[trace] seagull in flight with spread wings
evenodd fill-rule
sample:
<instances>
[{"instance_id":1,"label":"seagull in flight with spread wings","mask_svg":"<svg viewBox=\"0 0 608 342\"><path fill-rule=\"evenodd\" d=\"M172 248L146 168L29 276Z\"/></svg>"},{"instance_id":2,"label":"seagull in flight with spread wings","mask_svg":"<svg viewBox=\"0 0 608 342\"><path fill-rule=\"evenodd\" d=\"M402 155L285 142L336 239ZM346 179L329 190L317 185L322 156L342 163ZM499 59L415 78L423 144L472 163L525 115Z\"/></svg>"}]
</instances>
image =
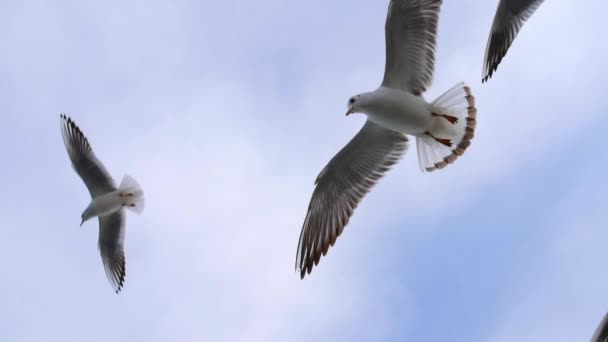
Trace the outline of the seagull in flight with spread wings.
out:
<instances>
[{"instance_id":1,"label":"seagull in flight with spread wings","mask_svg":"<svg viewBox=\"0 0 608 342\"><path fill-rule=\"evenodd\" d=\"M124 248L125 220L125 208L132 210L137 213L141 213L144 208L143 191L132 177L125 175L121 183L117 189L114 181L105 168L95 155L86 137L72 119L62 114L60 117L62 137L74 170L82 179L90 193L92 200L81 216L81 225L90 218L99 217L99 240L98 245L106 274L116 293L120 292L124 284L126 274Z\"/></svg>"},{"instance_id":2,"label":"seagull in flight with spread wings","mask_svg":"<svg viewBox=\"0 0 608 342\"><path fill-rule=\"evenodd\" d=\"M534 13L544 0L500 0L498 6L493 22L486 48L482 78L482 82L485 82L492 77L523 25Z\"/></svg>"},{"instance_id":3,"label":"seagull in flight with spread wings","mask_svg":"<svg viewBox=\"0 0 608 342\"><path fill-rule=\"evenodd\" d=\"M341 234L358 204L364 196L389 169L400 159L407 149L408 135L415 137L419 164L423 171L431 171L444 168L463 155L473 138L476 124L476 110L473 96L469 88L462 83L458 83L430 104L421 96L430 85L433 77L436 39L441 0L392 0L389 4L385 27L386 59L384 78L378 89L351 97L347 104L347 116L353 113L367 114L367 121L355 136L325 167L318 176L299 239L296 258L296 268L302 278L310 272Z\"/></svg>"}]
</instances>

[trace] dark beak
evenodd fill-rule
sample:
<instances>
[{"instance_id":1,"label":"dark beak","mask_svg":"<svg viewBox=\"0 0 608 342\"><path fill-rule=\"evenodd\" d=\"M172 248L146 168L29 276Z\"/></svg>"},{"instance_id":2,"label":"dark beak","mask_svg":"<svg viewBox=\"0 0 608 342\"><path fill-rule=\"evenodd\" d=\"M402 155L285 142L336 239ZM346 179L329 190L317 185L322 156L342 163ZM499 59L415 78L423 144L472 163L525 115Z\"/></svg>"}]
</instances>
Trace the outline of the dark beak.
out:
<instances>
[{"instance_id":1,"label":"dark beak","mask_svg":"<svg viewBox=\"0 0 608 342\"><path fill-rule=\"evenodd\" d=\"M354 113L354 109L353 107L349 107L347 113L346 111L346 116L350 115L350 114Z\"/></svg>"}]
</instances>

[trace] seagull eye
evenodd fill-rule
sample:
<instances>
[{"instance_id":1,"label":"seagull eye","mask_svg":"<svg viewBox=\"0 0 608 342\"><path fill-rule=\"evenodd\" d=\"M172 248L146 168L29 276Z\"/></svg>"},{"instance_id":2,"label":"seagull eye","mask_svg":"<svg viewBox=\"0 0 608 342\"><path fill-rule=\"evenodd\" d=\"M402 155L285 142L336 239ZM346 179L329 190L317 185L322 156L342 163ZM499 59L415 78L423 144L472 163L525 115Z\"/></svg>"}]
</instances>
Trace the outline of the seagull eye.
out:
<instances>
[{"instance_id":1,"label":"seagull eye","mask_svg":"<svg viewBox=\"0 0 608 342\"><path fill-rule=\"evenodd\" d=\"M353 99L352 97L349 101L349 104L353 104L355 101L354 97Z\"/></svg>"}]
</instances>

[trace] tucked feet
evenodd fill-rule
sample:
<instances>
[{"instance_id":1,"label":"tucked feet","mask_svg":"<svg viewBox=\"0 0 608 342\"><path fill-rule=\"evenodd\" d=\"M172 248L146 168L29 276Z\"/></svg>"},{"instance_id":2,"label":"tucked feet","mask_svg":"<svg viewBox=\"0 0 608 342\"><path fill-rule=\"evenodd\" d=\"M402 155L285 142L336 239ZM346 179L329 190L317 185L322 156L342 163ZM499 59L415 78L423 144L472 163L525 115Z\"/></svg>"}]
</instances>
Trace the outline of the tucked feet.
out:
<instances>
[{"instance_id":1,"label":"tucked feet","mask_svg":"<svg viewBox=\"0 0 608 342\"><path fill-rule=\"evenodd\" d=\"M434 136L429 132L428 131L424 133L424 134L429 136L435 140L436 141L448 147L451 147L452 145L452 143L450 139L448 139L438 138Z\"/></svg>"},{"instance_id":2,"label":"tucked feet","mask_svg":"<svg viewBox=\"0 0 608 342\"><path fill-rule=\"evenodd\" d=\"M452 124L456 124L458 121L458 117L453 116L445 114L430 113L434 117L441 117L447 120Z\"/></svg>"}]
</instances>

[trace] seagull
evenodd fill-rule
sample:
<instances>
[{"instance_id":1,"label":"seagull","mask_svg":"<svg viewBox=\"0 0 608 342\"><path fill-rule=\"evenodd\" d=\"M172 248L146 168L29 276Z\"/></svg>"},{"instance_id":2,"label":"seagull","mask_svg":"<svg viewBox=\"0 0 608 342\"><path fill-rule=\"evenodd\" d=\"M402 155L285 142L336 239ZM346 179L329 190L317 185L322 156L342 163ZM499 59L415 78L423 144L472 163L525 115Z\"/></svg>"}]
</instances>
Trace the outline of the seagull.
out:
<instances>
[{"instance_id":1,"label":"seagull","mask_svg":"<svg viewBox=\"0 0 608 342\"><path fill-rule=\"evenodd\" d=\"M488 40L484 60L484 66L482 76L482 83L487 81L497 69L503 58L523 25L534 13L544 0L500 0L498 6L493 22L490 34Z\"/></svg>"},{"instance_id":2,"label":"seagull","mask_svg":"<svg viewBox=\"0 0 608 342\"><path fill-rule=\"evenodd\" d=\"M596 330L591 340L591 342L608 342L608 313L607 313L602 320Z\"/></svg>"},{"instance_id":3,"label":"seagull","mask_svg":"<svg viewBox=\"0 0 608 342\"><path fill-rule=\"evenodd\" d=\"M123 208L129 209L139 214L144 210L144 204L143 191L132 177L125 175L118 188L104 166L96 157L87 139L73 120L61 113L61 129L63 140L73 167L76 172L82 179L90 193L92 200L81 216L81 226L86 221L95 217L99 217L99 240L98 245L106 274L115 292L119 293L123 286L126 274L124 248L125 221L126 215Z\"/></svg>"},{"instance_id":4,"label":"seagull","mask_svg":"<svg viewBox=\"0 0 608 342\"><path fill-rule=\"evenodd\" d=\"M361 113L367 115L367 120L359 132L338 154L334 156L316 178L315 187L302 228L298 243L295 268L302 278L314 268L341 234L358 204L385 173L405 154L408 143L407 135L415 137L420 169L428 172L443 168L452 163L463 154L473 139L476 122L475 100L469 88L463 83L457 84L430 104L421 96L431 84L434 68L436 37L441 0L392 0L389 4L385 27L386 59L384 78L378 89L351 97L348 101L346 115Z\"/></svg>"}]
</instances>

